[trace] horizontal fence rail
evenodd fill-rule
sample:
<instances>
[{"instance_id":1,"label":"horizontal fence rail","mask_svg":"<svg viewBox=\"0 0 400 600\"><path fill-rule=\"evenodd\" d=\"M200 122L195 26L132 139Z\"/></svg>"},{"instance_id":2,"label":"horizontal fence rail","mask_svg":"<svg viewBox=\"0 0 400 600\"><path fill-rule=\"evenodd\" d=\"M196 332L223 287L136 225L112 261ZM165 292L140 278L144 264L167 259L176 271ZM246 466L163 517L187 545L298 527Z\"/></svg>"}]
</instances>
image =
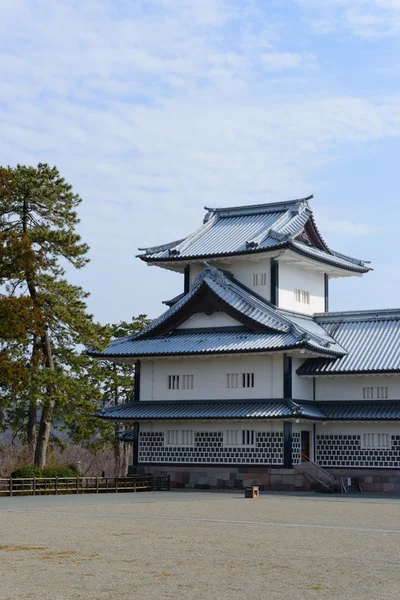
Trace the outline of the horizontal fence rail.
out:
<instances>
[{"instance_id":1,"label":"horizontal fence rail","mask_svg":"<svg viewBox=\"0 0 400 600\"><path fill-rule=\"evenodd\" d=\"M146 475L136 475L125 477L87 477L33 478L0 478L0 496L39 495L76 494L85 493L110 493L129 492L152 491L154 490L169 489L169 476L161 477L154 477L150 474Z\"/></svg>"}]
</instances>

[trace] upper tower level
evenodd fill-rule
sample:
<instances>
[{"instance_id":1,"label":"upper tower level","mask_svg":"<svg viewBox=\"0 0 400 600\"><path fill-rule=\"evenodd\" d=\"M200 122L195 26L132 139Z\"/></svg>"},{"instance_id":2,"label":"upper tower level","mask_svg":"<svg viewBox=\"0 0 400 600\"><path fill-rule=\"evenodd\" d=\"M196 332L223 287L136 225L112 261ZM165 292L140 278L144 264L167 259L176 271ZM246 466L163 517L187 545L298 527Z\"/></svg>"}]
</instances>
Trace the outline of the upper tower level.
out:
<instances>
[{"instance_id":1,"label":"upper tower level","mask_svg":"<svg viewBox=\"0 0 400 600\"><path fill-rule=\"evenodd\" d=\"M230 272L245 285L278 307L307 314L328 311L328 278L365 274L370 268L366 262L343 255L330 249L319 232L309 205L311 197L276 203L224 208L208 208L201 227L183 239L159 246L141 249L144 253L138 256L149 264L185 273L185 292L189 291L196 276L208 264Z\"/></svg>"}]
</instances>

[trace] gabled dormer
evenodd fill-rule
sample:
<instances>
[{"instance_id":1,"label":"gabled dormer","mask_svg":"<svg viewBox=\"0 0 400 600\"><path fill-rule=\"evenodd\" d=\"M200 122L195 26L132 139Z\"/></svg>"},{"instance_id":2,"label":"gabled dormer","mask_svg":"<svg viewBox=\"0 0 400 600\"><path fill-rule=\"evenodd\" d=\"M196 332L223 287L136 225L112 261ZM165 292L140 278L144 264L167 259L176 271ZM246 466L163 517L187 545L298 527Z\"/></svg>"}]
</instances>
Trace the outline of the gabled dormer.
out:
<instances>
[{"instance_id":1,"label":"gabled dormer","mask_svg":"<svg viewBox=\"0 0 400 600\"><path fill-rule=\"evenodd\" d=\"M185 238L162 246L147 248L138 256L149 265L155 265L185 274L185 293L191 290L198 275L209 265L231 272L237 280L279 308L310 314L328 311L328 283L330 278L361 275L371 270L366 262L343 255L330 249L320 234L309 205L310 197L297 200L269 204L224 208L208 208L201 227Z\"/></svg>"}]
</instances>

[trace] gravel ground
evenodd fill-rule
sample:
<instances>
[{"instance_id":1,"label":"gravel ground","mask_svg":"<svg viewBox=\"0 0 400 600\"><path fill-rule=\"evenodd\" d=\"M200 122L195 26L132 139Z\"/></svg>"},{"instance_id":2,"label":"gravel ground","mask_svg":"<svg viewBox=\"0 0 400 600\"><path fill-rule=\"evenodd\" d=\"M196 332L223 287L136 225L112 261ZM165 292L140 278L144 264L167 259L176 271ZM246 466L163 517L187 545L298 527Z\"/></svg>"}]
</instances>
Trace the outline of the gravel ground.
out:
<instances>
[{"instance_id":1,"label":"gravel ground","mask_svg":"<svg viewBox=\"0 0 400 600\"><path fill-rule=\"evenodd\" d=\"M365 501L350 498L315 496L266 495L257 500L247 500L238 494L171 493L89 497L0 499L0 600L76 600L130 599L151 600L173 598L178 600L295 599L398 599L400 595L400 502L376 498Z\"/></svg>"}]
</instances>

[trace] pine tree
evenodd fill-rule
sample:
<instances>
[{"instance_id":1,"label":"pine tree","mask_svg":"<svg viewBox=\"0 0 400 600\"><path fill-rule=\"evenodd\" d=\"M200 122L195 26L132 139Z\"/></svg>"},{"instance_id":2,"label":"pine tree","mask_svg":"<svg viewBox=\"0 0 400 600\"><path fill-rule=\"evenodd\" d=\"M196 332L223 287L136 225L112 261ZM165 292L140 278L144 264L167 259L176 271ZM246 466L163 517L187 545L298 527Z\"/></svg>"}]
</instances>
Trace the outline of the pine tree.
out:
<instances>
[{"instance_id":1,"label":"pine tree","mask_svg":"<svg viewBox=\"0 0 400 600\"><path fill-rule=\"evenodd\" d=\"M66 281L64 265L69 264L80 270L88 261L88 247L81 239L76 230L79 221L77 211L81 200L55 168L41 163L36 167L0 168L0 284L5 292L0 295L0 331L3 341L0 351L0 372L4 377L3 403L28 408L27 440L34 451L34 463L45 467L47 450L53 421L62 408L68 406L70 396L85 398L84 381L70 365L84 360L76 351L77 343L101 348L110 336L108 330L99 326L88 313L85 301L88 294L81 288ZM38 431L36 425L38 407L41 413Z\"/></svg>"}]
</instances>

